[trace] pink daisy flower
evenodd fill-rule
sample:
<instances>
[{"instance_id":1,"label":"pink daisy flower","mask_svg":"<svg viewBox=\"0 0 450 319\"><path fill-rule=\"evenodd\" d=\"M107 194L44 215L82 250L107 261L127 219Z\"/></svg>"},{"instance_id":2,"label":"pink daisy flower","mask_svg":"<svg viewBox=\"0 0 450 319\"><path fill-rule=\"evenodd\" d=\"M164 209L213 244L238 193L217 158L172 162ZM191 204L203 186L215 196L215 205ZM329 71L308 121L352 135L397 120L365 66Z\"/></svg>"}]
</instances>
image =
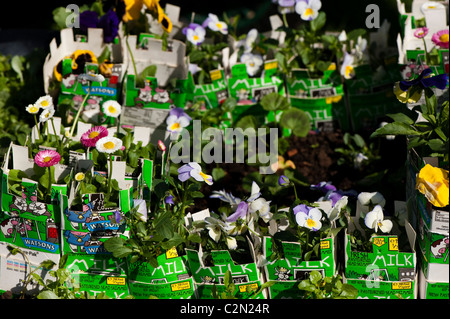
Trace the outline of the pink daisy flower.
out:
<instances>
[{"instance_id":1,"label":"pink daisy flower","mask_svg":"<svg viewBox=\"0 0 450 319\"><path fill-rule=\"evenodd\" d=\"M414 35L415 37L421 39L419 38L424 38L428 33L429 29L426 27L421 27L423 28L418 28L414 33Z\"/></svg>"},{"instance_id":2,"label":"pink daisy flower","mask_svg":"<svg viewBox=\"0 0 450 319\"><path fill-rule=\"evenodd\" d=\"M108 136L108 129L102 126L94 126L82 135L80 139L81 143L86 147L95 147L96 144L99 139Z\"/></svg>"},{"instance_id":3,"label":"pink daisy flower","mask_svg":"<svg viewBox=\"0 0 450 319\"><path fill-rule=\"evenodd\" d=\"M436 45L444 49L448 49L449 47L449 31L448 29L444 29L437 32L432 35L432 40L435 44Z\"/></svg>"},{"instance_id":4,"label":"pink daisy flower","mask_svg":"<svg viewBox=\"0 0 450 319\"><path fill-rule=\"evenodd\" d=\"M56 165L61 159L61 157L59 153L53 150L42 150L37 153L34 159L35 162L38 166L43 167L48 167Z\"/></svg>"}]
</instances>

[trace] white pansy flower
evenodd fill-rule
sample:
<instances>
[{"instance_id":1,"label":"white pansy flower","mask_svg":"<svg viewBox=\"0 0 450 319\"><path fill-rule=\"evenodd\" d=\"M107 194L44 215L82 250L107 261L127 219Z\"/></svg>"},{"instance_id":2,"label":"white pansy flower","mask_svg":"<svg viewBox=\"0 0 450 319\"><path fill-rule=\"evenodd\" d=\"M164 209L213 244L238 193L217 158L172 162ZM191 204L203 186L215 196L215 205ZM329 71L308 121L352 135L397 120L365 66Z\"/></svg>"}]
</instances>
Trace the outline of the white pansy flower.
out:
<instances>
[{"instance_id":1,"label":"white pansy flower","mask_svg":"<svg viewBox=\"0 0 450 319\"><path fill-rule=\"evenodd\" d=\"M241 62L245 64L246 65L246 69L249 76L253 76L257 74L260 68L263 64L263 59L261 55L257 54L248 53L244 53L240 58Z\"/></svg>"},{"instance_id":2,"label":"white pansy flower","mask_svg":"<svg viewBox=\"0 0 450 319\"><path fill-rule=\"evenodd\" d=\"M235 238L230 236L228 236L226 237L226 241L228 248L228 249L233 250L235 250L237 247L237 242Z\"/></svg>"},{"instance_id":3,"label":"white pansy flower","mask_svg":"<svg viewBox=\"0 0 450 319\"><path fill-rule=\"evenodd\" d=\"M368 212L366 216L364 221L366 226L371 229L372 229L376 232L377 232L379 228L383 233L388 233L392 230L393 225L392 221L384 219L383 209L380 205L376 205L372 211Z\"/></svg>"}]
</instances>

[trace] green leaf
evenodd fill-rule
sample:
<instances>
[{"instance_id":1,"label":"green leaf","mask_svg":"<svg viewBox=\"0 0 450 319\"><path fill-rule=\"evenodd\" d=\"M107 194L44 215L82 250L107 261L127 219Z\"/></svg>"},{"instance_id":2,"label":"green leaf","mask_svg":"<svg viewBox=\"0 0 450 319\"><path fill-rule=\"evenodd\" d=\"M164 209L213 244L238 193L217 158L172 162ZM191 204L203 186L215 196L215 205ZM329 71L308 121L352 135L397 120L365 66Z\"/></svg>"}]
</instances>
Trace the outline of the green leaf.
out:
<instances>
[{"instance_id":1,"label":"green leaf","mask_svg":"<svg viewBox=\"0 0 450 319\"><path fill-rule=\"evenodd\" d=\"M114 257L118 258L122 258L126 257L130 254L132 253L132 249L129 248L124 245L126 244L125 240L119 237L113 237L104 242L104 246L107 251L112 252Z\"/></svg>"},{"instance_id":2,"label":"green leaf","mask_svg":"<svg viewBox=\"0 0 450 319\"><path fill-rule=\"evenodd\" d=\"M220 180L225 177L226 173L224 169L217 167L212 169L212 176L214 181L216 182Z\"/></svg>"},{"instance_id":3,"label":"green leaf","mask_svg":"<svg viewBox=\"0 0 450 319\"><path fill-rule=\"evenodd\" d=\"M314 32L319 30L324 27L324 26L326 22L326 16L325 12L322 11L321 10L316 18L316 19L310 21L311 30L314 31Z\"/></svg>"},{"instance_id":4,"label":"green leaf","mask_svg":"<svg viewBox=\"0 0 450 319\"><path fill-rule=\"evenodd\" d=\"M382 136L391 135L421 135L421 133L412 128L410 125L404 123L394 122L393 123L389 123L384 126L379 128L373 133L372 132L371 138Z\"/></svg>"},{"instance_id":5,"label":"green leaf","mask_svg":"<svg viewBox=\"0 0 450 319\"><path fill-rule=\"evenodd\" d=\"M286 97L283 96L276 92L273 92L266 95L261 99L260 103L264 110L269 111L285 110L289 108L290 104Z\"/></svg>"},{"instance_id":6,"label":"green leaf","mask_svg":"<svg viewBox=\"0 0 450 319\"><path fill-rule=\"evenodd\" d=\"M311 129L311 123L308 117L305 112L299 109L295 108L291 108L283 112L280 119L280 125L285 128L291 129L293 134L300 137L305 137Z\"/></svg>"},{"instance_id":7,"label":"green leaf","mask_svg":"<svg viewBox=\"0 0 450 319\"><path fill-rule=\"evenodd\" d=\"M401 113L397 113L395 114L387 114L387 116L388 116L394 120L395 122L399 122L404 123L408 125L410 125L414 124L415 120L411 119L408 115Z\"/></svg>"},{"instance_id":8,"label":"green leaf","mask_svg":"<svg viewBox=\"0 0 450 319\"><path fill-rule=\"evenodd\" d=\"M37 299L60 299L53 291L45 290L47 291L42 291L37 297Z\"/></svg>"},{"instance_id":9,"label":"green leaf","mask_svg":"<svg viewBox=\"0 0 450 319\"><path fill-rule=\"evenodd\" d=\"M316 271L312 271L310 274L309 279L311 282L311 283L315 284L315 285L319 283L319 282L322 278L322 274L320 272Z\"/></svg>"}]
</instances>

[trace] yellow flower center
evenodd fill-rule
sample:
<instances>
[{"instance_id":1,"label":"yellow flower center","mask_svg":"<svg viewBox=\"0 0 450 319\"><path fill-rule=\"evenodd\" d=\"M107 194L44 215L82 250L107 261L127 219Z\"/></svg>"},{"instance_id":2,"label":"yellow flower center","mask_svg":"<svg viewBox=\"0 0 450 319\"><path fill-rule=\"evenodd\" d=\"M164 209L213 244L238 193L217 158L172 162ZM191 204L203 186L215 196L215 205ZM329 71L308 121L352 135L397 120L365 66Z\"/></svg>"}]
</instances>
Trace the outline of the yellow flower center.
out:
<instances>
[{"instance_id":1,"label":"yellow flower center","mask_svg":"<svg viewBox=\"0 0 450 319\"><path fill-rule=\"evenodd\" d=\"M312 9L310 8L308 8L306 9L304 14L307 16L309 16L313 14L314 13Z\"/></svg>"},{"instance_id":2,"label":"yellow flower center","mask_svg":"<svg viewBox=\"0 0 450 319\"><path fill-rule=\"evenodd\" d=\"M113 142L109 141L103 144L103 145L105 149L112 149L116 146L115 145Z\"/></svg>"},{"instance_id":3,"label":"yellow flower center","mask_svg":"<svg viewBox=\"0 0 450 319\"><path fill-rule=\"evenodd\" d=\"M312 219L308 218L306 222L307 226L311 228L315 227L317 223Z\"/></svg>"},{"instance_id":4,"label":"yellow flower center","mask_svg":"<svg viewBox=\"0 0 450 319\"><path fill-rule=\"evenodd\" d=\"M116 109L114 106L109 106L108 108L109 112L113 114L116 113L117 110Z\"/></svg>"},{"instance_id":5,"label":"yellow flower center","mask_svg":"<svg viewBox=\"0 0 450 319\"><path fill-rule=\"evenodd\" d=\"M180 128L180 124L177 122L176 121L173 125L172 123L171 130L176 130L176 129Z\"/></svg>"},{"instance_id":6,"label":"yellow flower center","mask_svg":"<svg viewBox=\"0 0 450 319\"><path fill-rule=\"evenodd\" d=\"M353 73L354 69L352 66L346 66L345 71L345 73L346 77L350 77Z\"/></svg>"},{"instance_id":7,"label":"yellow flower center","mask_svg":"<svg viewBox=\"0 0 450 319\"><path fill-rule=\"evenodd\" d=\"M216 26L220 29L222 29L222 25L219 21L219 23L216 23Z\"/></svg>"},{"instance_id":8,"label":"yellow flower center","mask_svg":"<svg viewBox=\"0 0 450 319\"><path fill-rule=\"evenodd\" d=\"M35 106L33 106L28 110L32 113L36 113L38 110L39 109Z\"/></svg>"},{"instance_id":9,"label":"yellow flower center","mask_svg":"<svg viewBox=\"0 0 450 319\"><path fill-rule=\"evenodd\" d=\"M44 107L48 106L48 101L44 100L41 102L41 105Z\"/></svg>"},{"instance_id":10,"label":"yellow flower center","mask_svg":"<svg viewBox=\"0 0 450 319\"><path fill-rule=\"evenodd\" d=\"M45 157L43 161L46 163L49 162L52 158L53 157L48 156L46 157Z\"/></svg>"},{"instance_id":11,"label":"yellow flower center","mask_svg":"<svg viewBox=\"0 0 450 319\"><path fill-rule=\"evenodd\" d=\"M97 137L99 134L99 132L95 131L92 132L88 135L90 139Z\"/></svg>"},{"instance_id":12,"label":"yellow flower center","mask_svg":"<svg viewBox=\"0 0 450 319\"><path fill-rule=\"evenodd\" d=\"M76 181L81 181L85 178L85 174L83 173L77 173L75 176Z\"/></svg>"},{"instance_id":13,"label":"yellow flower center","mask_svg":"<svg viewBox=\"0 0 450 319\"><path fill-rule=\"evenodd\" d=\"M439 39L440 39L441 42L449 42L449 34L442 34Z\"/></svg>"},{"instance_id":14,"label":"yellow flower center","mask_svg":"<svg viewBox=\"0 0 450 319\"><path fill-rule=\"evenodd\" d=\"M199 173L201 177L205 180L206 180L210 177L207 175L202 172Z\"/></svg>"},{"instance_id":15,"label":"yellow flower center","mask_svg":"<svg viewBox=\"0 0 450 319\"><path fill-rule=\"evenodd\" d=\"M198 35L194 35L193 38L194 41L198 41L199 37Z\"/></svg>"}]
</instances>

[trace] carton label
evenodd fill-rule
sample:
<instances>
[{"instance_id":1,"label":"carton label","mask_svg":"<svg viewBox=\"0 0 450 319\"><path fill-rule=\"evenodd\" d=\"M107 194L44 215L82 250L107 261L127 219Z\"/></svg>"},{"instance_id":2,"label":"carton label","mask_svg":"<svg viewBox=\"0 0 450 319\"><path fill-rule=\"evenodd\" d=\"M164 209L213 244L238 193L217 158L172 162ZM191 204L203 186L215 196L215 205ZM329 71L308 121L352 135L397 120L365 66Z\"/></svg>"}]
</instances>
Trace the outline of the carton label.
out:
<instances>
[{"instance_id":1,"label":"carton label","mask_svg":"<svg viewBox=\"0 0 450 319\"><path fill-rule=\"evenodd\" d=\"M178 255L177 251L175 247L172 248L166 251L166 259L169 259L173 258L178 257Z\"/></svg>"},{"instance_id":2,"label":"carton label","mask_svg":"<svg viewBox=\"0 0 450 319\"><path fill-rule=\"evenodd\" d=\"M215 70L210 72L210 76L212 81L218 80L222 78L222 72L219 70Z\"/></svg>"},{"instance_id":3,"label":"carton label","mask_svg":"<svg viewBox=\"0 0 450 319\"><path fill-rule=\"evenodd\" d=\"M408 290L412 288L412 282L393 282L392 285L392 289L395 290Z\"/></svg>"},{"instance_id":4,"label":"carton label","mask_svg":"<svg viewBox=\"0 0 450 319\"><path fill-rule=\"evenodd\" d=\"M107 280L107 284L110 285L118 285L122 286L126 285L126 278L122 277L108 277Z\"/></svg>"},{"instance_id":5,"label":"carton label","mask_svg":"<svg viewBox=\"0 0 450 319\"><path fill-rule=\"evenodd\" d=\"M385 238L374 238L373 243L375 246L380 247L384 245L385 243Z\"/></svg>"},{"instance_id":6,"label":"carton label","mask_svg":"<svg viewBox=\"0 0 450 319\"><path fill-rule=\"evenodd\" d=\"M389 250L392 251L398 251L398 238L389 238Z\"/></svg>"},{"instance_id":7,"label":"carton label","mask_svg":"<svg viewBox=\"0 0 450 319\"><path fill-rule=\"evenodd\" d=\"M243 285L239 286L239 291L241 292L245 292L247 291L247 287L250 287L252 289L258 289L258 284L256 283L251 283L253 284Z\"/></svg>"},{"instance_id":8,"label":"carton label","mask_svg":"<svg viewBox=\"0 0 450 319\"><path fill-rule=\"evenodd\" d=\"M186 282L182 282L174 283L170 285L172 293L173 292L182 290L186 290L191 289L191 282L189 281L184 281Z\"/></svg>"}]
</instances>

